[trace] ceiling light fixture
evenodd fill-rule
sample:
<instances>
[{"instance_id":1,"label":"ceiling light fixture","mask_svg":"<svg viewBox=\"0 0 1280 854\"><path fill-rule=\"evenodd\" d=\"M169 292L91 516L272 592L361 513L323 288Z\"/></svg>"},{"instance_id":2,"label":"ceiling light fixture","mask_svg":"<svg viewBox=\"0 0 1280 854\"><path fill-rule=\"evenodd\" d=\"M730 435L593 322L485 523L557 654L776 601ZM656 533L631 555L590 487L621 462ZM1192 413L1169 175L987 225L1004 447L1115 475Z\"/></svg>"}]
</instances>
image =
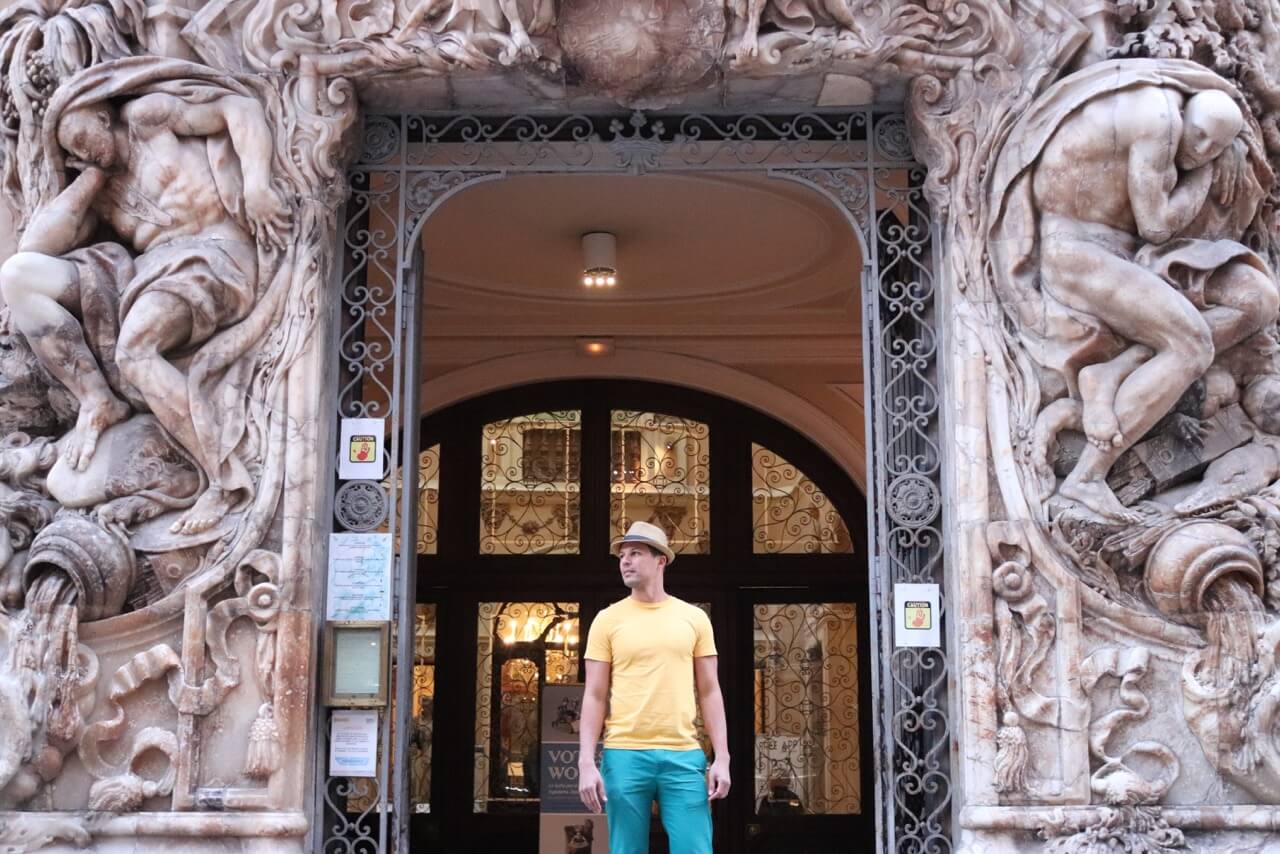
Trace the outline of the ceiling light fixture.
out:
<instances>
[{"instance_id":1,"label":"ceiling light fixture","mask_svg":"<svg viewBox=\"0 0 1280 854\"><path fill-rule=\"evenodd\" d=\"M590 357L608 356L613 354L614 348L614 342L613 338L579 338L577 341L577 348L580 354Z\"/></svg>"},{"instance_id":2,"label":"ceiling light fixture","mask_svg":"<svg viewBox=\"0 0 1280 854\"><path fill-rule=\"evenodd\" d=\"M614 287L618 281L616 254L616 236L608 232L590 232L582 235L583 267L582 282L585 287Z\"/></svg>"}]
</instances>

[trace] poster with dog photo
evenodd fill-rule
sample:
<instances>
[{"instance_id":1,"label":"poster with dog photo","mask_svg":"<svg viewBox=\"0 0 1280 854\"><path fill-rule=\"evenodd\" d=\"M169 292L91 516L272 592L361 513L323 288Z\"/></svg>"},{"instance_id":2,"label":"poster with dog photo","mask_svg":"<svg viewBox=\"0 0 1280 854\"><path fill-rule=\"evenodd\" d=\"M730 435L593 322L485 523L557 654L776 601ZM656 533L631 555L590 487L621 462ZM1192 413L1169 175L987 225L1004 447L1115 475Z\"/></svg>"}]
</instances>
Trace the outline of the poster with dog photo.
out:
<instances>
[{"instance_id":1,"label":"poster with dog photo","mask_svg":"<svg viewBox=\"0 0 1280 854\"><path fill-rule=\"evenodd\" d=\"M608 854L608 835L605 815L562 814L542 813L540 820L539 854Z\"/></svg>"},{"instance_id":2,"label":"poster with dog photo","mask_svg":"<svg viewBox=\"0 0 1280 854\"><path fill-rule=\"evenodd\" d=\"M543 687L541 741L539 854L607 854L609 849L606 816L580 812L585 809L578 795L578 724L584 690L583 684L552 684Z\"/></svg>"},{"instance_id":3,"label":"poster with dog photo","mask_svg":"<svg viewBox=\"0 0 1280 854\"><path fill-rule=\"evenodd\" d=\"M543 707L541 738L542 742L570 742L577 743L579 734L579 723L584 687L580 682L571 684L551 684L543 687Z\"/></svg>"}]
</instances>

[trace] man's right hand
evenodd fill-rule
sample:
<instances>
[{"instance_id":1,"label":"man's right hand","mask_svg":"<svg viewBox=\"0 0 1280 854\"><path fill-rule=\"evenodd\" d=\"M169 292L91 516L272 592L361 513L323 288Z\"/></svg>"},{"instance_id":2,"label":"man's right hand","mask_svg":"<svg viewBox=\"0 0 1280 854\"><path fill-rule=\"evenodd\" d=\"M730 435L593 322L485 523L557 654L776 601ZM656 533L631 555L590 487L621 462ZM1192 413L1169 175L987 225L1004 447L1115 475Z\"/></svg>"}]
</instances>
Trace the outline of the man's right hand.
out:
<instances>
[{"instance_id":1,"label":"man's right hand","mask_svg":"<svg viewBox=\"0 0 1280 854\"><path fill-rule=\"evenodd\" d=\"M582 803L593 813L602 813L607 799L604 783L599 771L593 762L579 764L579 793Z\"/></svg>"},{"instance_id":2,"label":"man's right hand","mask_svg":"<svg viewBox=\"0 0 1280 854\"><path fill-rule=\"evenodd\" d=\"M68 168L76 171L82 175L91 174L96 178L105 177L105 171L102 167L95 163L79 159L72 156L67 156L64 161L64 166Z\"/></svg>"}]
</instances>

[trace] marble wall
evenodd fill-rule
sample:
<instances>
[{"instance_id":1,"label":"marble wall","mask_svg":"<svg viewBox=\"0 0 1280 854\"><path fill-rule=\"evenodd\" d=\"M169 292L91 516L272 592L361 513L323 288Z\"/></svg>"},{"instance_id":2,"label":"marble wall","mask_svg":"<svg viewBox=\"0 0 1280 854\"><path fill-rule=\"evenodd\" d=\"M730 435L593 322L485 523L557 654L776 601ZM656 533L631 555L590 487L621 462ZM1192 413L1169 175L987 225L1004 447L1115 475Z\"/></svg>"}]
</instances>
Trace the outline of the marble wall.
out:
<instances>
[{"instance_id":1,"label":"marble wall","mask_svg":"<svg viewBox=\"0 0 1280 854\"><path fill-rule=\"evenodd\" d=\"M1280 349L1275 166L1280 148L1280 6L1273 1L966 2L493 0L174 2L19 0L0 9L0 186L13 227L0 274L0 604L0 847L9 852L92 842L105 850L198 838L210 850L301 849L309 826L315 642L332 442L329 325L336 222L361 101L414 107L443 80L452 92L491 90L508 108L752 103L752 93L804 92L815 75L861 81L858 98L902 92L942 235L944 372L947 379L947 564L954 691L953 835L963 849L1261 847L1280 821Z\"/></svg>"}]
</instances>

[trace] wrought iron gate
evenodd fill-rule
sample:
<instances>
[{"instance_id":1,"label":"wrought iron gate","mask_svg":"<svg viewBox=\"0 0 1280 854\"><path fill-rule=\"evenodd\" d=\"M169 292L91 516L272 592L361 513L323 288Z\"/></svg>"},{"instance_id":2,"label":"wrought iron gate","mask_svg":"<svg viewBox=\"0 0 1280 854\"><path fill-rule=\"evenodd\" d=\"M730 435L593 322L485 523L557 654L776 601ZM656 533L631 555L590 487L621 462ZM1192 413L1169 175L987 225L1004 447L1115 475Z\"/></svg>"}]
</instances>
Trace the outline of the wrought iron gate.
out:
<instances>
[{"instance_id":1,"label":"wrought iron gate","mask_svg":"<svg viewBox=\"0 0 1280 854\"><path fill-rule=\"evenodd\" d=\"M399 477L402 462L412 474L417 465L420 232L427 217L449 197L475 183L534 173L754 172L810 186L842 210L861 243L864 266L849 283L863 294L871 570L874 724L879 848L894 854L949 852L951 845L951 784L947 649L894 649L891 588L895 582L943 582L940 403L932 227L923 192L924 170L912 161L904 116L870 109L784 116L633 113L619 116L369 116L365 123L362 155L349 174L352 193L342 224L343 257L335 301L339 392L337 417L386 417L391 427L382 479L344 482L334 496L335 531L387 531L406 546L396 557L396 610L400 626L413 626L415 567L414 531L417 477ZM317 763L317 849L336 854L409 851L407 777L391 769L407 767L408 739L393 740L392 732L408 732L410 678L397 681L396 723L383 714L379 774L372 782L329 777L323 760ZM413 661L413 632L399 632L397 659ZM318 757L326 756L327 721L321 709Z\"/></svg>"}]
</instances>

